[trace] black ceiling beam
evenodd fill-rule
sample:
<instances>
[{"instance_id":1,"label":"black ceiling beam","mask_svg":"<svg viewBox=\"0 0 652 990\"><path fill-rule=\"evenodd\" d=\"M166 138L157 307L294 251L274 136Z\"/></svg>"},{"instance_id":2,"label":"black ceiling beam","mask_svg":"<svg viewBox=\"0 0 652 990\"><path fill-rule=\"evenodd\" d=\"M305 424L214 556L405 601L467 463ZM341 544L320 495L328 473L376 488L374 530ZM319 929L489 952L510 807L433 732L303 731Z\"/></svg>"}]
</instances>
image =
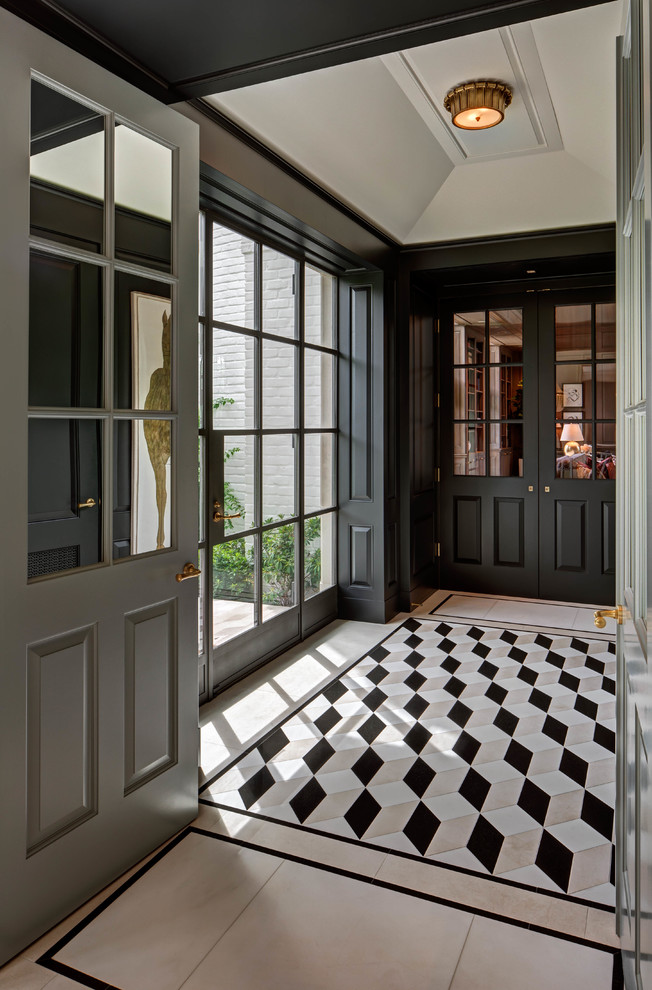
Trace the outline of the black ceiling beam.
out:
<instances>
[{"instance_id":1,"label":"black ceiling beam","mask_svg":"<svg viewBox=\"0 0 652 990\"><path fill-rule=\"evenodd\" d=\"M257 0L248 6L237 0L208 4L201 0L48 0L0 0L0 5L164 103L172 103L388 53L607 2L603 0L405 0L400 5L384 0L327 0Z\"/></svg>"},{"instance_id":2,"label":"black ceiling beam","mask_svg":"<svg viewBox=\"0 0 652 990\"><path fill-rule=\"evenodd\" d=\"M332 66L377 56L502 27L564 12L603 4L610 0L497 0L485 2L457 0L455 10L434 15L426 20L376 31L330 43L276 54L266 58L227 67L197 76L174 79L173 85L189 98L215 94Z\"/></svg>"}]
</instances>

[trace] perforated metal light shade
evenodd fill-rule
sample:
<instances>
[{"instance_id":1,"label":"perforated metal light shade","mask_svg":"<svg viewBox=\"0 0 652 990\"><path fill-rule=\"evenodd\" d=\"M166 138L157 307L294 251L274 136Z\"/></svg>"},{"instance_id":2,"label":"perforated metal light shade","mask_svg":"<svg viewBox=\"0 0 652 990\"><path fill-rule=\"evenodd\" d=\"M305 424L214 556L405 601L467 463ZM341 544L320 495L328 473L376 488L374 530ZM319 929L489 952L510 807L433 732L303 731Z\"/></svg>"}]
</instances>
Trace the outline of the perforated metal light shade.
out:
<instances>
[{"instance_id":1,"label":"perforated metal light shade","mask_svg":"<svg viewBox=\"0 0 652 990\"><path fill-rule=\"evenodd\" d=\"M495 126L503 120L505 108L512 102L512 90L502 83L487 81L476 81L462 84L449 91L444 101L444 106L451 113L453 125L463 129L479 130Z\"/></svg>"}]
</instances>

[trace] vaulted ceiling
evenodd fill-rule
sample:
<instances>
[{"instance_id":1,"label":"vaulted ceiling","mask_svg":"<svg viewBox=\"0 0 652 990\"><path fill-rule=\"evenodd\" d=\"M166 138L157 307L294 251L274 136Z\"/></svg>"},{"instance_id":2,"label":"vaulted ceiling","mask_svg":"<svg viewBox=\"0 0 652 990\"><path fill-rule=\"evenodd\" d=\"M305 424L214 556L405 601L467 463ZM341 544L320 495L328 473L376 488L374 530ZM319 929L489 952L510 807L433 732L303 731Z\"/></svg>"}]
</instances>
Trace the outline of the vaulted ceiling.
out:
<instances>
[{"instance_id":1,"label":"vaulted ceiling","mask_svg":"<svg viewBox=\"0 0 652 990\"><path fill-rule=\"evenodd\" d=\"M613 2L469 35L206 97L209 102L402 244L609 222L615 219L615 44L621 25L621 2ZM447 91L457 83L479 78L497 79L513 87L514 98L502 125L486 131L466 132L454 128L442 102Z\"/></svg>"},{"instance_id":2,"label":"vaulted ceiling","mask_svg":"<svg viewBox=\"0 0 652 990\"><path fill-rule=\"evenodd\" d=\"M246 5L239 0L111 0L0 0L0 4L170 104L199 96L402 245L461 238L611 222L615 215L615 40L621 26L621 0L401 0L251 0ZM515 91L504 123L492 130L471 134L454 129L441 103L447 90L458 83L483 77L507 82Z\"/></svg>"}]
</instances>

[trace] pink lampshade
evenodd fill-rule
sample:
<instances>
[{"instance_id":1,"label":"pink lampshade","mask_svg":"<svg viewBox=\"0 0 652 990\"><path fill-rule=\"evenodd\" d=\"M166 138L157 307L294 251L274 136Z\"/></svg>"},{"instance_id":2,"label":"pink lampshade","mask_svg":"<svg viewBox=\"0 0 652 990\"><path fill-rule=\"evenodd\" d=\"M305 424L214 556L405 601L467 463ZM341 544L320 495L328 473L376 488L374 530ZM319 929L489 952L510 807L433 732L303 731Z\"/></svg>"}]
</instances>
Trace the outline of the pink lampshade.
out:
<instances>
[{"instance_id":1,"label":"pink lampshade","mask_svg":"<svg viewBox=\"0 0 652 990\"><path fill-rule=\"evenodd\" d=\"M565 443L570 441L583 442L584 438L579 424L572 422L566 422L563 427L559 442Z\"/></svg>"}]
</instances>

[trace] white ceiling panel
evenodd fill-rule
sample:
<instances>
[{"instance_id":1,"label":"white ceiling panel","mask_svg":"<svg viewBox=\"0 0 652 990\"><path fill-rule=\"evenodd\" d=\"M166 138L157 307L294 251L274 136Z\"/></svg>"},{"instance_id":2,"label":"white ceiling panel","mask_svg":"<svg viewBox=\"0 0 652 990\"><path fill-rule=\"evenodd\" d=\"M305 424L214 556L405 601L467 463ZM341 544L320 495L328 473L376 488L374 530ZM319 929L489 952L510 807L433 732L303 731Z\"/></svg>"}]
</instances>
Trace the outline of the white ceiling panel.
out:
<instances>
[{"instance_id":1,"label":"white ceiling panel","mask_svg":"<svg viewBox=\"0 0 652 990\"><path fill-rule=\"evenodd\" d=\"M613 185L596 171L591 171L580 161L563 150L544 155L527 157L526 166L522 159L476 163L454 169L429 206L406 238L406 243L421 243L442 240L488 236L610 222L615 218L615 193Z\"/></svg>"},{"instance_id":2,"label":"white ceiling panel","mask_svg":"<svg viewBox=\"0 0 652 990\"><path fill-rule=\"evenodd\" d=\"M400 241L414 224L432 198L433 187L441 185L453 166L445 151L423 124L420 116L379 59L370 59L238 90L207 99L358 211L370 218Z\"/></svg>"},{"instance_id":3,"label":"white ceiling panel","mask_svg":"<svg viewBox=\"0 0 652 990\"><path fill-rule=\"evenodd\" d=\"M532 27L554 104L565 148L592 169L598 172L611 182L615 182L616 58L616 38L619 33L621 18L621 3L609 3L571 12L533 22Z\"/></svg>"},{"instance_id":4,"label":"white ceiling panel","mask_svg":"<svg viewBox=\"0 0 652 990\"><path fill-rule=\"evenodd\" d=\"M206 98L210 102L402 244L410 244L613 221L615 214L615 41L620 27L621 0L534 21L293 77ZM502 125L474 133L455 128L442 104L447 91L460 83L483 77L512 85L515 94Z\"/></svg>"}]
</instances>

